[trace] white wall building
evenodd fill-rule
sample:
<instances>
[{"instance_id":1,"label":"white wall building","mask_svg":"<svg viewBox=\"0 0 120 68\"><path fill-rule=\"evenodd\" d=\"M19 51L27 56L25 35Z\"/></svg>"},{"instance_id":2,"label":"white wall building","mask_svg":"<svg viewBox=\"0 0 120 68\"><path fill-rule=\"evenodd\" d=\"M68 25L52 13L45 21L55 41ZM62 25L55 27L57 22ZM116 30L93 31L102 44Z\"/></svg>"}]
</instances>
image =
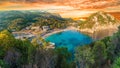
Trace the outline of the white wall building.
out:
<instances>
[{"instance_id":1,"label":"white wall building","mask_svg":"<svg viewBox=\"0 0 120 68\"><path fill-rule=\"evenodd\" d=\"M48 31L50 29L49 26L44 26L42 27L43 31Z\"/></svg>"}]
</instances>

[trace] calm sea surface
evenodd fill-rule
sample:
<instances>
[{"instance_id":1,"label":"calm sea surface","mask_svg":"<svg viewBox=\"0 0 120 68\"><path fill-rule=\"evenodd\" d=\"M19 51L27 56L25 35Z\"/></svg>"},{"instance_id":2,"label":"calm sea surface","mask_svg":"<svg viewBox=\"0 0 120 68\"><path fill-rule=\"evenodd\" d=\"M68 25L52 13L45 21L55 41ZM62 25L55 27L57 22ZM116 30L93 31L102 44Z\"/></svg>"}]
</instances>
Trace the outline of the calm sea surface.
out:
<instances>
[{"instance_id":1,"label":"calm sea surface","mask_svg":"<svg viewBox=\"0 0 120 68\"><path fill-rule=\"evenodd\" d=\"M45 40L50 42L55 43L55 47L64 47L68 48L69 51L74 52L74 50L77 46L81 46L84 45L89 44L93 41L92 38L86 35L76 31L68 30L70 31L65 31L54 34L49 36L45 38Z\"/></svg>"}]
</instances>

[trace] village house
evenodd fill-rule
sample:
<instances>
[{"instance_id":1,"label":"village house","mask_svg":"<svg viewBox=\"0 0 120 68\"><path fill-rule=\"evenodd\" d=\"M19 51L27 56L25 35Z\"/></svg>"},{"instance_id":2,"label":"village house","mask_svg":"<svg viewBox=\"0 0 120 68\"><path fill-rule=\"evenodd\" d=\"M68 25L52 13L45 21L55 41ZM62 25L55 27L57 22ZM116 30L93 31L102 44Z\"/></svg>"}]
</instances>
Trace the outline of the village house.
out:
<instances>
[{"instance_id":1,"label":"village house","mask_svg":"<svg viewBox=\"0 0 120 68\"><path fill-rule=\"evenodd\" d=\"M32 35L34 34L26 33L18 33L12 32L13 36L17 39L19 39L24 40L25 38L29 39L36 36Z\"/></svg>"},{"instance_id":2,"label":"village house","mask_svg":"<svg viewBox=\"0 0 120 68\"><path fill-rule=\"evenodd\" d=\"M31 29L34 30L40 30L41 29L40 26L32 26Z\"/></svg>"},{"instance_id":3,"label":"village house","mask_svg":"<svg viewBox=\"0 0 120 68\"><path fill-rule=\"evenodd\" d=\"M30 30L30 27L27 27L24 29L29 30Z\"/></svg>"},{"instance_id":4,"label":"village house","mask_svg":"<svg viewBox=\"0 0 120 68\"><path fill-rule=\"evenodd\" d=\"M43 31L47 31L50 30L49 26L44 26L42 27Z\"/></svg>"}]
</instances>

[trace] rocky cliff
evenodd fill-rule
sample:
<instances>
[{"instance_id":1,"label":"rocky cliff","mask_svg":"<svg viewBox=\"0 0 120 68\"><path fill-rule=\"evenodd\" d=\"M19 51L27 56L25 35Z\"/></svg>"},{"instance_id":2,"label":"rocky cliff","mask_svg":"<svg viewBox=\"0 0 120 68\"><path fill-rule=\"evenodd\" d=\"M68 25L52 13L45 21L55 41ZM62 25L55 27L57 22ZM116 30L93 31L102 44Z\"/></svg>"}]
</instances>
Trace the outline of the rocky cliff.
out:
<instances>
[{"instance_id":1,"label":"rocky cliff","mask_svg":"<svg viewBox=\"0 0 120 68\"><path fill-rule=\"evenodd\" d=\"M120 21L118 20L113 16L107 13L103 12L98 12L93 14L86 20L86 21L80 24L80 31L91 35L94 39L100 39L104 37L109 36L116 32L118 28L119 24L120 26Z\"/></svg>"}]
</instances>

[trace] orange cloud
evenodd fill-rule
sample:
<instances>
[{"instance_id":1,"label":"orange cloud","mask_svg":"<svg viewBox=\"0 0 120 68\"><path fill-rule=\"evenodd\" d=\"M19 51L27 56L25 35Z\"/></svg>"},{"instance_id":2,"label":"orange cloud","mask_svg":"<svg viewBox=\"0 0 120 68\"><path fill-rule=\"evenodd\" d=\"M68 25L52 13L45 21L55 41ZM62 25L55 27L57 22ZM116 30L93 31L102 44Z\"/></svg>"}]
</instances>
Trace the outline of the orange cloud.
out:
<instances>
[{"instance_id":1,"label":"orange cloud","mask_svg":"<svg viewBox=\"0 0 120 68\"><path fill-rule=\"evenodd\" d=\"M4 3L3 4L6 2L16 3L20 3L21 5L26 4L28 5L29 3L32 7L33 6L36 4L51 4L60 5L64 6L62 5L66 6L70 6L73 7L77 9L96 9L100 8L111 7L115 6L120 5L120 0L2 0L4 1L0 1L0 3Z\"/></svg>"},{"instance_id":2,"label":"orange cloud","mask_svg":"<svg viewBox=\"0 0 120 68\"><path fill-rule=\"evenodd\" d=\"M64 17L80 17L85 16L90 14L88 13L92 13L100 10L111 11L115 10L118 11L119 9L120 12L120 9L117 7L120 6L120 1L120 0L2 0L2 1L0 0L0 10L42 10L55 13L58 13Z\"/></svg>"}]
</instances>

